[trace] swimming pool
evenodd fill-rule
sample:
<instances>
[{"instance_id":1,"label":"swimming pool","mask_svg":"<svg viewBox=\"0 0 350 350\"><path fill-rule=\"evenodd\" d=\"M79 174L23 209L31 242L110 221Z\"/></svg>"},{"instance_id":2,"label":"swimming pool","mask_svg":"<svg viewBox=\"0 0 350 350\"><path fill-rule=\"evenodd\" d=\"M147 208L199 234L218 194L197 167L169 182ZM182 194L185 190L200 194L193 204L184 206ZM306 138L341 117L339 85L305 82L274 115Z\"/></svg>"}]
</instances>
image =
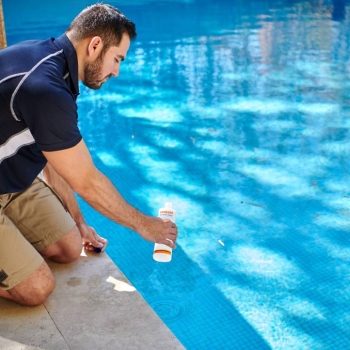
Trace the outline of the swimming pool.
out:
<instances>
[{"instance_id":1,"label":"swimming pool","mask_svg":"<svg viewBox=\"0 0 350 350\"><path fill-rule=\"evenodd\" d=\"M350 155L349 54L350 50L349 3L344 1L230 1L123 1L113 2L137 23L139 36L122 68L120 78L111 80L101 91L90 91L82 87L79 102L80 123L83 134L98 167L109 176L128 200L149 214L155 214L165 201L171 200L176 210L180 236L171 264L157 264L152 259L152 244L143 241L135 234L108 221L82 203L86 215L100 233L110 240L108 253L152 307L184 345L188 349L350 349L349 303L350 295L350 178L348 172ZM61 1L54 14L49 3L4 0L4 7L9 44L28 38L43 38L60 34L75 13L90 2L84 1Z\"/></svg>"}]
</instances>

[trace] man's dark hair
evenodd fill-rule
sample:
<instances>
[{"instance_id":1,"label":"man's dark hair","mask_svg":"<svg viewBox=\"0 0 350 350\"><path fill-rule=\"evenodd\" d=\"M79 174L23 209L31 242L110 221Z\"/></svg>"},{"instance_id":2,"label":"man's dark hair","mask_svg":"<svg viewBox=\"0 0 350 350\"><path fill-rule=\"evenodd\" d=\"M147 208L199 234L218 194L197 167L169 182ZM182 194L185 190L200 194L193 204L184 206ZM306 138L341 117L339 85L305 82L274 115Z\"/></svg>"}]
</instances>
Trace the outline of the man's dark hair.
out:
<instances>
[{"instance_id":1,"label":"man's dark hair","mask_svg":"<svg viewBox=\"0 0 350 350\"><path fill-rule=\"evenodd\" d=\"M97 3L86 8L79 13L72 22L67 30L71 32L72 39L78 41L89 37L100 36L104 45L103 49L104 53L110 46L118 46L124 33L126 33L132 41L136 36L136 31L135 24L130 20L116 8L110 5L106 4Z\"/></svg>"}]
</instances>

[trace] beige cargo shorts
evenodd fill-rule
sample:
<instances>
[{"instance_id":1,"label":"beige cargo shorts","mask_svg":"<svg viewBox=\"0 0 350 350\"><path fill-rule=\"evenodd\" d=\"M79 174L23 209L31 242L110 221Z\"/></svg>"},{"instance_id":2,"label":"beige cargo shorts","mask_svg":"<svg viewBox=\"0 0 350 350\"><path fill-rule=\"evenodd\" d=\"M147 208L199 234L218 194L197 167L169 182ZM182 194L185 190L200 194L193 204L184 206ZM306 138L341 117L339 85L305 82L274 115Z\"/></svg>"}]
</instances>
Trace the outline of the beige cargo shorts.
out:
<instances>
[{"instance_id":1,"label":"beige cargo shorts","mask_svg":"<svg viewBox=\"0 0 350 350\"><path fill-rule=\"evenodd\" d=\"M38 178L36 178L32 185L25 191L17 193L0 195L0 288L7 290L12 288L30 276L43 263L43 257L39 254L43 249L56 242L73 228L75 223L58 196L45 182Z\"/></svg>"}]
</instances>

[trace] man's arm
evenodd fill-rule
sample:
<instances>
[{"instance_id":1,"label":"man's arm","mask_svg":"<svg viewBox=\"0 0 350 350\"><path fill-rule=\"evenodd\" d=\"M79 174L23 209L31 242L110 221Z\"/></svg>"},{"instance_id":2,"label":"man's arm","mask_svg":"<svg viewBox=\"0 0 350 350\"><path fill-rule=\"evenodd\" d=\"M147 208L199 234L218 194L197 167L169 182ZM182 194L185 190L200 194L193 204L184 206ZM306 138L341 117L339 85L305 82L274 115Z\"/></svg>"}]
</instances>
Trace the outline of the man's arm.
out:
<instances>
[{"instance_id":1,"label":"man's arm","mask_svg":"<svg viewBox=\"0 0 350 350\"><path fill-rule=\"evenodd\" d=\"M130 228L138 232L146 239L155 242L166 244L173 247L177 234L176 226L169 221L164 221L158 218L147 216L143 214L128 204L108 179L94 166L89 152L83 140L75 146L65 150L49 152L43 152L49 163L60 176L67 182L70 187L87 201L94 208L104 215L120 224Z\"/></svg>"}]
</instances>

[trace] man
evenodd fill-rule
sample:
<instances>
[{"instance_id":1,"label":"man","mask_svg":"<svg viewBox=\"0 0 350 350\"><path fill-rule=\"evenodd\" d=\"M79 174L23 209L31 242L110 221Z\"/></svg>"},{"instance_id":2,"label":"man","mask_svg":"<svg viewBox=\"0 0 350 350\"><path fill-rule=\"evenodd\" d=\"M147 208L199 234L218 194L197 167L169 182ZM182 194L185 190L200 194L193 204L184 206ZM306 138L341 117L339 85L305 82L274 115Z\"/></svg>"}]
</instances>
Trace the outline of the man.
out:
<instances>
[{"instance_id":1,"label":"man","mask_svg":"<svg viewBox=\"0 0 350 350\"><path fill-rule=\"evenodd\" d=\"M114 7L102 4L96 4L85 9L74 19L66 33L57 39L23 42L0 51L0 296L24 305L37 305L43 303L54 288L54 276L43 258L63 263L72 262L80 256L82 242L87 250L104 249L107 242L86 224L75 199L74 192L80 195L98 211L109 218L138 232L144 239L169 245L174 249L178 229L171 222L144 215L126 202L107 178L95 168L78 128L76 100L78 93L78 79L92 89L98 89L109 77L118 76L121 62L125 59L132 39L136 36L135 25ZM43 178L39 175L43 171Z\"/></svg>"}]
</instances>

